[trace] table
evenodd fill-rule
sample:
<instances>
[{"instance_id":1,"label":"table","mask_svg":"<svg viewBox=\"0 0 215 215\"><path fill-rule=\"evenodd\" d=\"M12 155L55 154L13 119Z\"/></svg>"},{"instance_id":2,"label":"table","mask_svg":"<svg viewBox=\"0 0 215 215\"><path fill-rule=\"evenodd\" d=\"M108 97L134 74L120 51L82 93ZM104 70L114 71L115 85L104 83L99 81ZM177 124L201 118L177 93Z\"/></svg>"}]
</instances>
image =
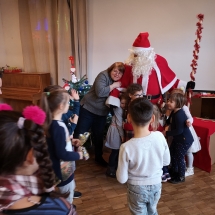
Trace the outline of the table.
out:
<instances>
[{"instance_id":1,"label":"table","mask_svg":"<svg viewBox=\"0 0 215 215\"><path fill-rule=\"evenodd\" d=\"M194 154L194 166L208 172L211 172L211 165L215 163L215 122L211 120L194 117L194 119L193 126L196 132L198 137L200 137L201 149L199 152L195 153Z\"/></svg>"}]
</instances>

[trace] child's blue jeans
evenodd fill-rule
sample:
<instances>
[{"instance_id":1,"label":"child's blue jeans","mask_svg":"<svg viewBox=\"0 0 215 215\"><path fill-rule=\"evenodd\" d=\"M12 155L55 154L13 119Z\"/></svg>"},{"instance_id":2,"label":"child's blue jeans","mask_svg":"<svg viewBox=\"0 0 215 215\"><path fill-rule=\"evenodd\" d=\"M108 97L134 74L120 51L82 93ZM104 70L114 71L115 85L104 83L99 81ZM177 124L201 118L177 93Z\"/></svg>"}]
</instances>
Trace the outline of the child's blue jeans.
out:
<instances>
[{"instance_id":1,"label":"child's blue jeans","mask_svg":"<svg viewBox=\"0 0 215 215\"><path fill-rule=\"evenodd\" d=\"M157 205L161 195L161 191L162 185L161 183L154 185L135 185L127 184L127 187L128 203L131 214L136 215L146 215L144 214L153 215L157 215Z\"/></svg>"},{"instance_id":2,"label":"child's blue jeans","mask_svg":"<svg viewBox=\"0 0 215 215\"><path fill-rule=\"evenodd\" d=\"M166 175L164 174L169 173L168 170L168 166L163 166L163 175Z\"/></svg>"}]
</instances>

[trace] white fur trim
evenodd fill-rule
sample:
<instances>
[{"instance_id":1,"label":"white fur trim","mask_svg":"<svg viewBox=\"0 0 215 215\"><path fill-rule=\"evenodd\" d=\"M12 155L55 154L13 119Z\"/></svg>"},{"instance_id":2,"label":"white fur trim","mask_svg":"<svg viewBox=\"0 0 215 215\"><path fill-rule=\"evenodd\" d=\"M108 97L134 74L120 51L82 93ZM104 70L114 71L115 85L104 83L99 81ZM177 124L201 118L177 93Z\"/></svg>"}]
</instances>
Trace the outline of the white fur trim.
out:
<instances>
[{"instance_id":1,"label":"white fur trim","mask_svg":"<svg viewBox=\"0 0 215 215\"><path fill-rule=\"evenodd\" d=\"M133 76L133 83L137 83L137 76Z\"/></svg>"},{"instance_id":2,"label":"white fur trim","mask_svg":"<svg viewBox=\"0 0 215 215\"><path fill-rule=\"evenodd\" d=\"M115 88L121 92L126 92L126 88Z\"/></svg>"},{"instance_id":3,"label":"white fur trim","mask_svg":"<svg viewBox=\"0 0 215 215\"><path fill-rule=\"evenodd\" d=\"M138 52L151 50L154 48L148 47L150 48L136 47L132 47L131 51L136 52Z\"/></svg>"},{"instance_id":4,"label":"white fur trim","mask_svg":"<svg viewBox=\"0 0 215 215\"><path fill-rule=\"evenodd\" d=\"M175 83L177 81L177 77L175 77L167 86L162 89L163 93L161 94L163 94L169 90Z\"/></svg>"},{"instance_id":5,"label":"white fur trim","mask_svg":"<svg viewBox=\"0 0 215 215\"><path fill-rule=\"evenodd\" d=\"M147 74L143 75L142 74L142 79L143 93L145 96L147 93L149 79L149 75Z\"/></svg>"},{"instance_id":6,"label":"white fur trim","mask_svg":"<svg viewBox=\"0 0 215 215\"><path fill-rule=\"evenodd\" d=\"M76 70L73 66L71 69L70 67L70 71L74 73Z\"/></svg>"},{"instance_id":7,"label":"white fur trim","mask_svg":"<svg viewBox=\"0 0 215 215\"><path fill-rule=\"evenodd\" d=\"M159 84L161 91L162 95L163 94L166 92L173 86L177 79L177 77L174 78L168 85L163 88L162 89L161 80L161 75L160 70L155 62L154 68L157 74L157 76Z\"/></svg>"},{"instance_id":8,"label":"white fur trim","mask_svg":"<svg viewBox=\"0 0 215 215\"><path fill-rule=\"evenodd\" d=\"M187 83L188 82L181 80L180 79L177 87L178 88L182 90L183 90L183 91L185 94Z\"/></svg>"},{"instance_id":9,"label":"white fur trim","mask_svg":"<svg viewBox=\"0 0 215 215\"><path fill-rule=\"evenodd\" d=\"M65 90L69 90L71 88L69 86L65 86L64 88Z\"/></svg>"},{"instance_id":10,"label":"white fur trim","mask_svg":"<svg viewBox=\"0 0 215 215\"><path fill-rule=\"evenodd\" d=\"M113 105L117 107L120 107L120 99L116 97L112 96L109 96L106 101L105 104L109 107L111 105Z\"/></svg>"},{"instance_id":11,"label":"white fur trim","mask_svg":"<svg viewBox=\"0 0 215 215\"><path fill-rule=\"evenodd\" d=\"M23 128L24 124L25 118L21 117L19 117L17 124L18 128L21 129Z\"/></svg>"}]
</instances>

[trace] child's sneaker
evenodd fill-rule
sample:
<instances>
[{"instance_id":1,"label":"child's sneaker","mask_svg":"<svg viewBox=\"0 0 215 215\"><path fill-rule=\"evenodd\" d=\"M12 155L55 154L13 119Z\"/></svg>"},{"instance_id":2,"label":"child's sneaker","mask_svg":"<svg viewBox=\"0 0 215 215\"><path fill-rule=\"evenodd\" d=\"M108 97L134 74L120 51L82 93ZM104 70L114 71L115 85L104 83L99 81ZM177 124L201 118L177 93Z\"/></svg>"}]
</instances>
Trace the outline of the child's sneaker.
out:
<instances>
[{"instance_id":1,"label":"child's sneaker","mask_svg":"<svg viewBox=\"0 0 215 215\"><path fill-rule=\"evenodd\" d=\"M74 195L73 198L76 198L74 199L79 198L82 196L82 193L78 191L74 191Z\"/></svg>"},{"instance_id":2,"label":"child's sneaker","mask_svg":"<svg viewBox=\"0 0 215 215\"><path fill-rule=\"evenodd\" d=\"M179 176L175 178L170 180L169 182L175 184L176 184L180 183L185 182L185 177L184 176L180 177Z\"/></svg>"},{"instance_id":3,"label":"child's sneaker","mask_svg":"<svg viewBox=\"0 0 215 215\"><path fill-rule=\"evenodd\" d=\"M194 168L192 166L191 168L187 168L186 172L185 173L185 177L190 176L194 174Z\"/></svg>"},{"instance_id":4,"label":"child's sneaker","mask_svg":"<svg viewBox=\"0 0 215 215\"><path fill-rule=\"evenodd\" d=\"M169 173L165 173L165 176L168 181L169 179L170 181L171 177Z\"/></svg>"},{"instance_id":5,"label":"child's sneaker","mask_svg":"<svg viewBox=\"0 0 215 215\"><path fill-rule=\"evenodd\" d=\"M106 174L108 177L115 178L116 178L116 172L117 171L113 170L113 168L108 167L107 172L106 170Z\"/></svg>"},{"instance_id":6,"label":"child's sneaker","mask_svg":"<svg viewBox=\"0 0 215 215\"><path fill-rule=\"evenodd\" d=\"M166 175L162 175L162 182L167 182L167 180Z\"/></svg>"}]
</instances>

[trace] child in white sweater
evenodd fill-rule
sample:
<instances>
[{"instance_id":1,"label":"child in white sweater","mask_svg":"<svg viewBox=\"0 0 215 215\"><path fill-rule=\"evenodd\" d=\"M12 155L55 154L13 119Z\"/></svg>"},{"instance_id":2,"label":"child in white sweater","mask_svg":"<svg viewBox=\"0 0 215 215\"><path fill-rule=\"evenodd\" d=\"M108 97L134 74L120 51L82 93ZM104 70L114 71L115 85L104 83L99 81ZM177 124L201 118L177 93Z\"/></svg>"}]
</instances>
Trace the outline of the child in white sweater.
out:
<instances>
[{"instance_id":1,"label":"child in white sweater","mask_svg":"<svg viewBox=\"0 0 215 215\"><path fill-rule=\"evenodd\" d=\"M153 106L151 102L143 98L138 98L131 102L129 106L128 121L131 122L134 130L134 137L128 141L121 145L120 149L117 173L117 180L121 183L127 183L128 191L128 203L131 214L157 214L157 205L160 198L162 184L161 186L162 167L170 164L170 157L169 148L165 139L162 133L158 131L149 131L149 125L154 121Z\"/></svg>"}]
</instances>

